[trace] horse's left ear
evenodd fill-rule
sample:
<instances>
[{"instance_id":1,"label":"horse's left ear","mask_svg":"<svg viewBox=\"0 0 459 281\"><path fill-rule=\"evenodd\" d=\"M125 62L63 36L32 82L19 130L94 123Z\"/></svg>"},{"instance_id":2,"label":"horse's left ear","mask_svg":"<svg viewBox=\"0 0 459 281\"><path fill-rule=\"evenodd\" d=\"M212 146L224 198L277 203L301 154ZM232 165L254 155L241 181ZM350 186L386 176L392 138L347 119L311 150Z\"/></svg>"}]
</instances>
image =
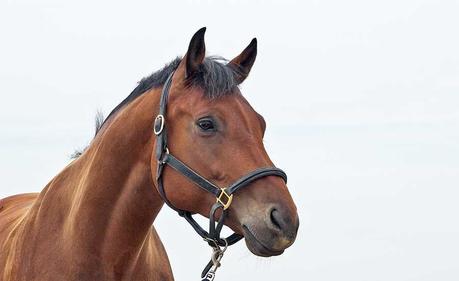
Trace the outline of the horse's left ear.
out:
<instances>
[{"instance_id":1,"label":"horse's left ear","mask_svg":"<svg viewBox=\"0 0 459 281\"><path fill-rule=\"evenodd\" d=\"M246 48L242 52L242 53L229 62L228 65L233 68L235 75L236 80L239 84L243 82L247 77L256 59L257 51L257 40L255 37Z\"/></svg>"}]
</instances>

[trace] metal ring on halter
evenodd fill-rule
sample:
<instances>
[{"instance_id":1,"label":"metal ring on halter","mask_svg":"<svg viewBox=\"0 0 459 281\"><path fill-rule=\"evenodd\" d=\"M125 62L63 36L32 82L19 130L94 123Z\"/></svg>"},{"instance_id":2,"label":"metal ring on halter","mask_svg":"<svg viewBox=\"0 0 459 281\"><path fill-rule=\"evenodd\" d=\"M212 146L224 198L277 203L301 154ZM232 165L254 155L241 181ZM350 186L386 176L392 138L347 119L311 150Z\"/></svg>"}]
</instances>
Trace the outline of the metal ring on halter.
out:
<instances>
[{"instance_id":1,"label":"metal ring on halter","mask_svg":"<svg viewBox=\"0 0 459 281\"><path fill-rule=\"evenodd\" d=\"M220 247L217 240L212 238L206 237L205 237L202 239L210 244L208 245L212 244L213 244L213 246L211 245L211 247L215 249L216 248L218 248L219 250ZM227 243L225 237L220 239L224 240L227 245ZM227 246L223 247L226 249Z\"/></svg>"},{"instance_id":2,"label":"metal ring on halter","mask_svg":"<svg viewBox=\"0 0 459 281\"><path fill-rule=\"evenodd\" d=\"M164 115L160 114L158 114L155 119L154 124L154 132L156 136L157 136L162 133L162 132L164 128L165 123L165 119Z\"/></svg>"},{"instance_id":3,"label":"metal ring on halter","mask_svg":"<svg viewBox=\"0 0 459 281\"><path fill-rule=\"evenodd\" d=\"M169 152L169 150L167 146L163 149L165 150L163 151L161 159L158 160L159 163L164 165L165 163L166 165L166 157L163 155L167 155L171 154Z\"/></svg>"}]
</instances>

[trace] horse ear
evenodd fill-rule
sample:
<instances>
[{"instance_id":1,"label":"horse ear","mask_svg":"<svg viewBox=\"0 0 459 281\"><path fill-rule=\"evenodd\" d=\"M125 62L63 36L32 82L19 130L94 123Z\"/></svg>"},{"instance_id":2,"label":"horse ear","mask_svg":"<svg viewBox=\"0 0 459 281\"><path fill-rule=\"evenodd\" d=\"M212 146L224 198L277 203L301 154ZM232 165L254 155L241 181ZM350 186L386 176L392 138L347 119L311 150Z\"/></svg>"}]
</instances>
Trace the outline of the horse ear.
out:
<instances>
[{"instance_id":1,"label":"horse ear","mask_svg":"<svg viewBox=\"0 0 459 281\"><path fill-rule=\"evenodd\" d=\"M193 36L189 44L188 50L184 58L186 71L186 78L190 77L196 72L197 72L205 57L205 48L204 35L207 27L203 27L196 32Z\"/></svg>"},{"instance_id":2,"label":"horse ear","mask_svg":"<svg viewBox=\"0 0 459 281\"><path fill-rule=\"evenodd\" d=\"M243 50L241 54L236 57L228 63L233 69L235 74L236 80L239 84L243 82L247 77L256 59L257 51L257 40L258 39L254 38L247 47Z\"/></svg>"}]
</instances>

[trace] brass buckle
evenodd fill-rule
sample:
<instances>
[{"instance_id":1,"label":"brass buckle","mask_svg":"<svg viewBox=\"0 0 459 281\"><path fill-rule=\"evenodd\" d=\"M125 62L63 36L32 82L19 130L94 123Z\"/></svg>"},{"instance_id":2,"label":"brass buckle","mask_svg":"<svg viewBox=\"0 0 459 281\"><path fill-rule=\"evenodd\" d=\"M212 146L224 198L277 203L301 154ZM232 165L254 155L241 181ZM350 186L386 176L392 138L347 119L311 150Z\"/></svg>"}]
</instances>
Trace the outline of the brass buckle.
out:
<instances>
[{"instance_id":1,"label":"brass buckle","mask_svg":"<svg viewBox=\"0 0 459 281\"><path fill-rule=\"evenodd\" d=\"M221 189L221 193L220 194L217 198L217 202L221 204L222 205L224 210L228 209L230 206L232 202L233 196L233 194L229 195L226 191L226 189Z\"/></svg>"}]
</instances>

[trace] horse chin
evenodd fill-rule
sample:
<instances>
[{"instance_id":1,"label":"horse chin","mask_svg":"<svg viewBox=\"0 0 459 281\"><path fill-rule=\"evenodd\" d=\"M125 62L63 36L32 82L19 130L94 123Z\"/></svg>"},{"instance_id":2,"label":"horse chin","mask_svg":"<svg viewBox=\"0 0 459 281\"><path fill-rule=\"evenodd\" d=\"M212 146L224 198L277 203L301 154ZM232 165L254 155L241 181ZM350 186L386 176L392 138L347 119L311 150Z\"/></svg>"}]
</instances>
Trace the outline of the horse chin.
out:
<instances>
[{"instance_id":1,"label":"horse chin","mask_svg":"<svg viewBox=\"0 0 459 281\"><path fill-rule=\"evenodd\" d=\"M247 248L255 255L262 257L269 257L281 255L284 251L282 248L282 250L274 249L267 245L267 243L262 242L254 233L254 232L250 230L250 228L245 225L243 225L243 231Z\"/></svg>"}]
</instances>

